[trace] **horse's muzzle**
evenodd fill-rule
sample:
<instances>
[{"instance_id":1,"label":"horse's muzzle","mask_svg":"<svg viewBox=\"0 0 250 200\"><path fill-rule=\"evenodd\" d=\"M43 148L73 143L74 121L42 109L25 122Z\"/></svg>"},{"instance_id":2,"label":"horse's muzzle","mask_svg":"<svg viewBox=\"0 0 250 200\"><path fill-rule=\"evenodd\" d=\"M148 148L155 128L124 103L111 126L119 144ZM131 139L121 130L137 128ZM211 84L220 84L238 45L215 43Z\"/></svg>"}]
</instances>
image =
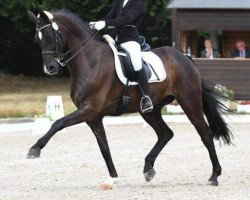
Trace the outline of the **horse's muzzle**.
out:
<instances>
[{"instance_id":1,"label":"horse's muzzle","mask_svg":"<svg viewBox=\"0 0 250 200\"><path fill-rule=\"evenodd\" d=\"M44 64L44 72L49 75L55 75L59 73L59 65L56 61L52 61L52 62L48 64L49 65Z\"/></svg>"}]
</instances>

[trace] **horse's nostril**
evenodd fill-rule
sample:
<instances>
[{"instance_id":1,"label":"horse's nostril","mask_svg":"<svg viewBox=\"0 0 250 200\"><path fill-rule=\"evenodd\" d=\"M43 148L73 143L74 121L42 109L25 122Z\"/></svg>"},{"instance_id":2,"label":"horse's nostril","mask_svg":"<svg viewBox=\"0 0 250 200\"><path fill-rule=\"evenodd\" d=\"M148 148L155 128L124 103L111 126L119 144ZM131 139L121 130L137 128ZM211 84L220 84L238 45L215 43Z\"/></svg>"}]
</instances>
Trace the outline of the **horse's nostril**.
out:
<instances>
[{"instance_id":1,"label":"horse's nostril","mask_svg":"<svg viewBox=\"0 0 250 200\"><path fill-rule=\"evenodd\" d=\"M56 69L52 66L49 66L49 70L50 72L54 72L55 70Z\"/></svg>"}]
</instances>

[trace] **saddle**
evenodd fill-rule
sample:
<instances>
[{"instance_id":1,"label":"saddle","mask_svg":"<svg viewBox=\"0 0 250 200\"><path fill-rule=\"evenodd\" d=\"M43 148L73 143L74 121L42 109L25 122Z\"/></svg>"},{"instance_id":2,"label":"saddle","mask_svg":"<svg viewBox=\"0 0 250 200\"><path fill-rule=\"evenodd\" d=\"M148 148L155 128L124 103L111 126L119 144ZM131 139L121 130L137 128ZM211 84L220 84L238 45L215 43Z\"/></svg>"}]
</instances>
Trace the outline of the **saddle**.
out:
<instances>
[{"instance_id":1,"label":"saddle","mask_svg":"<svg viewBox=\"0 0 250 200\"><path fill-rule=\"evenodd\" d=\"M128 52L120 46L116 44L116 43L112 37L108 35L104 35L103 37L104 41L108 43L112 51L113 51L115 63L115 67L119 80L125 85L131 86L136 85L138 85L137 79L132 65L130 57ZM166 78L166 71L162 61L159 56L152 51L151 50L149 45L145 43L145 38L141 37L142 54L143 66L146 72L148 78L148 82L151 83L158 83L164 81Z\"/></svg>"},{"instance_id":2,"label":"saddle","mask_svg":"<svg viewBox=\"0 0 250 200\"><path fill-rule=\"evenodd\" d=\"M115 67L116 72L119 79L124 86L123 92L122 92L120 101L118 105L117 110L112 116L117 116L121 115L126 112L128 106L130 101L130 92L131 86L135 86L138 85L137 79L131 60L129 53L123 48L115 43L114 39L108 35L104 35L103 38L109 45L114 55ZM150 47L145 41L145 37L141 37L141 42L142 56L143 66L146 72L149 83L159 83L165 80L167 76L165 68L162 61L159 56L152 51L150 51Z\"/></svg>"}]
</instances>

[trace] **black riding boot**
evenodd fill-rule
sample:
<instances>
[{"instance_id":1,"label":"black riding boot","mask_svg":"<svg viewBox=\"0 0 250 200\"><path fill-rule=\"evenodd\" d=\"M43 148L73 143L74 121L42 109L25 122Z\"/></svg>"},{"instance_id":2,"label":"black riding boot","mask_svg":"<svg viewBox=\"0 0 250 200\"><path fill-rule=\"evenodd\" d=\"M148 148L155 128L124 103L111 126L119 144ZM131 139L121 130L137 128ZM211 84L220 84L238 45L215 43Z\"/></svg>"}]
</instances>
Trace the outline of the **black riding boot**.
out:
<instances>
[{"instance_id":1,"label":"black riding boot","mask_svg":"<svg viewBox=\"0 0 250 200\"><path fill-rule=\"evenodd\" d=\"M153 106L152 101L150 98L150 93L149 86L145 70L142 68L141 70L136 72L136 73L138 80L141 91L143 96L141 100L140 105L142 113L147 113L152 111L153 110Z\"/></svg>"}]
</instances>

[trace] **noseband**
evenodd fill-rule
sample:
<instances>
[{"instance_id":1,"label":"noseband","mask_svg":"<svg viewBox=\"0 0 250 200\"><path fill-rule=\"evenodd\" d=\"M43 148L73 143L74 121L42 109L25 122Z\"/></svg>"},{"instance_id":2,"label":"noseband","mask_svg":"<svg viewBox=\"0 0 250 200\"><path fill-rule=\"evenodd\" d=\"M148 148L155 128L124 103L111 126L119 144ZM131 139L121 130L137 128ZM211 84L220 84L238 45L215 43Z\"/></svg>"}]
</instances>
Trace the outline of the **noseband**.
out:
<instances>
[{"instance_id":1,"label":"noseband","mask_svg":"<svg viewBox=\"0 0 250 200\"><path fill-rule=\"evenodd\" d=\"M86 46L88 46L88 45L93 38L97 35L98 31L93 32L93 34L88 35L88 37L79 43L79 44L72 48L68 51L64 53L63 54L62 43L62 36L58 26L55 22L51 21L51 23L43 26L44 27L38 28L36 28L37 33L48 27L52 27L55 44L56 49L53 51L42 51L42 54L43 56L50 55L54 56L56 61L62 66L65 66L72 60L82 51L83 51ZM78 49L79 47L79 50L74 54L72 56L65 60L65 59L69 54ZM86 43L85 44L85 45L82 44Z\"/></svg>"}]
</instances>

